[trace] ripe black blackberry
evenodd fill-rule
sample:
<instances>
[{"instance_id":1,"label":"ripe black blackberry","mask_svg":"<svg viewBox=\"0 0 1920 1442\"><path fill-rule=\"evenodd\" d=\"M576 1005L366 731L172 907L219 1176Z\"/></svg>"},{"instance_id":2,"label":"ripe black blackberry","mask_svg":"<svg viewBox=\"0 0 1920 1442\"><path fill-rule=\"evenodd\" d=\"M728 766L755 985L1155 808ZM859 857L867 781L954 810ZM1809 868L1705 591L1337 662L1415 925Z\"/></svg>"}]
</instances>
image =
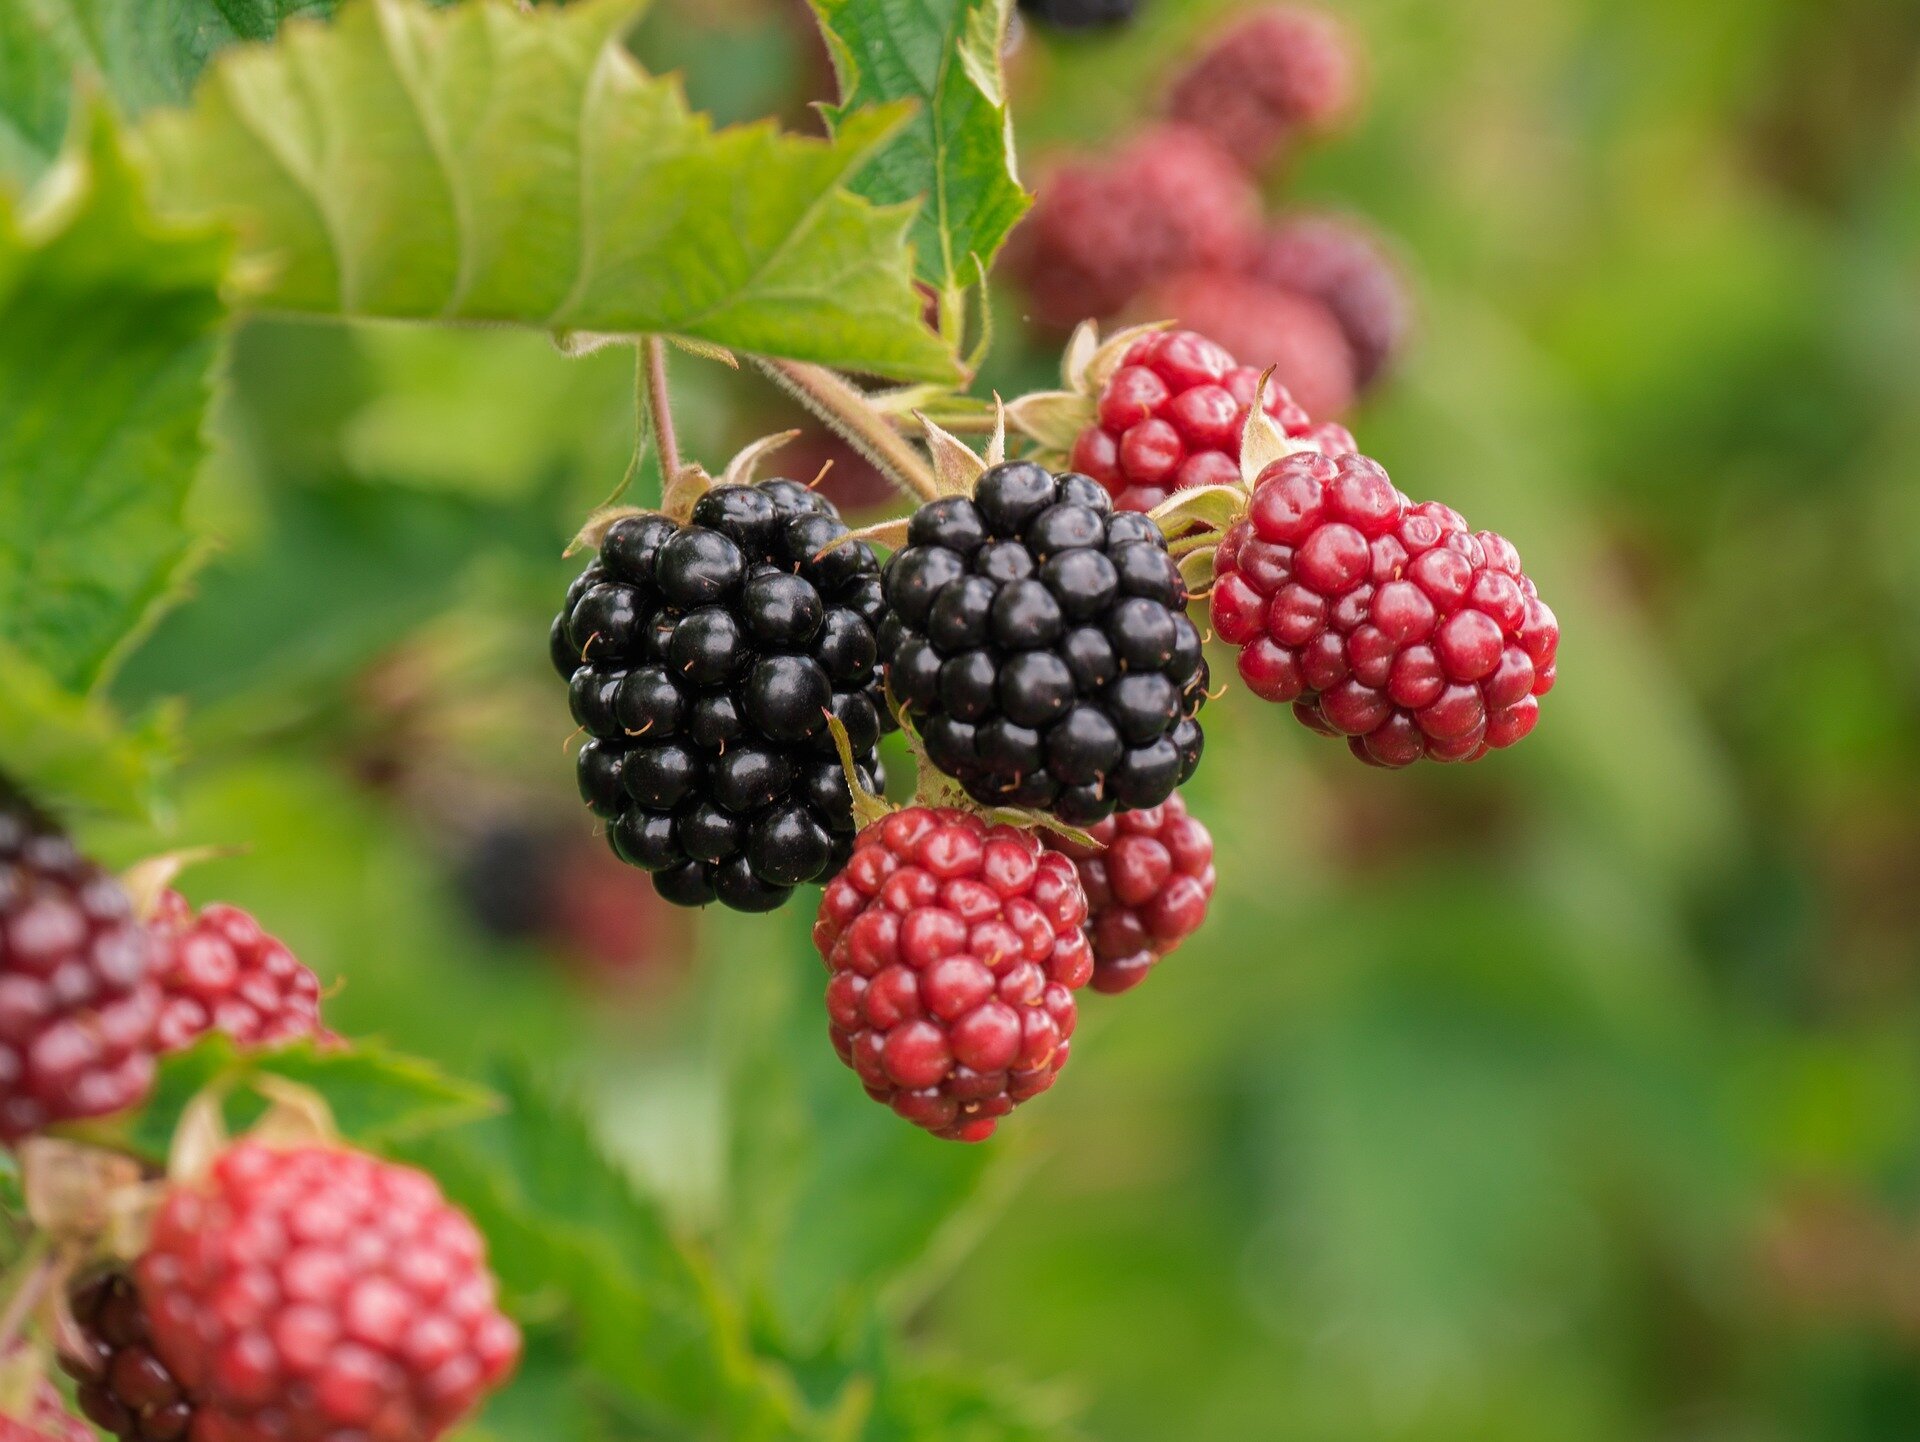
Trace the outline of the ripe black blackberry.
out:
<instances>
[{"instance_id":1,"label":"ripe black blackberry","mask_svg":"<svg viewBox=\"0 0 1920 1442\"><path fill-rule=\"evenodd\" d=\"M1140 7L1141 0L1020 0L1020 9L1035 21L1055 29L1077 30L1116 26L1132 20Z\"/></svg>"},{"instance_id":2,"label":"ripe black blackberry","mask_svg":"<svg viewBox=\"0 0 1920 1442\"><path fill-rule=\"evenodd\" d=\"M1195 771L1203 738L1195 714L1205 698L1207 675L1200 634L1185 613L1188 593L1156 524L1138 513L1117 513L1101 484L1075 472L1055 476L1031 461L988 468L971 497L950 497L924 505L911 520L907 546L890 559L884 577L888 611L879 633L892 691L920 732L930 759L982 803L1045 810L1073 825L1089 825L1115 812L1160 804Z\"/></svg>"},{"instance_id":3,"label":"ripe black blackberry","mask_svg":"<svg viewBox=\"0 0 1920 1442\"><path fill-rule=\"evenodd\" d=\"M795 481L777 480L755 485L717 485L699 500L686 524L660 515L626 516L607 529L598 556L574 582L552 632L553 663L568 680L573 716L591 735L577 754L582 798L609 823L609 840L620 858L649 871L661 897L687 907L718 901L742 911L770 910L784 902L795 885L829 877L850 855L855 830L848 792L826 721L829 710L845 725L866 785L882 785L876 742L891 722L883 697L875 631L884 608L877 561L865 543L831 544L848 532L831 503Z\"/></svg>"}]
</instances>

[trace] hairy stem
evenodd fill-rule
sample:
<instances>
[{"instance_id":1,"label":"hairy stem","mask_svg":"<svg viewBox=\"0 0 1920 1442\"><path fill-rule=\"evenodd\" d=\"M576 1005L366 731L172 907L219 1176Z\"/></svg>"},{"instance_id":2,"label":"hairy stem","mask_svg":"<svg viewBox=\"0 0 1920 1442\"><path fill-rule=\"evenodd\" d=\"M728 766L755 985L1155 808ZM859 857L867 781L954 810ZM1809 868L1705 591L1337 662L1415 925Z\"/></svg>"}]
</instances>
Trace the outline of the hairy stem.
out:
<instances>
[{"instance_id":1,"label":"hairy stem","mask_svg":"<svg viewBox=\"0 0 1920 1442\"><path fill-rule=\"evenodd\" d=\"M44 1234L39 1234L15 1264L16 1283L0 1314L0 1357L10 1351L18 1340L28 1318L43 1300L62 1267Z\"/></svg>"},{"instance_id":2,"label":"hairy stem","mask_svg":"<svg viewBox=\"0 0 1920 1442\"><path fill-rule=\"evenodd\" d=\"M933 470L907 440L897 433L886 416L873 407L858 388L831 370L811 364L755 357L753 362L806 407L830 425L895 484L917 500L934 500L939 493Z\"/></svg>"},{"instance_id":3,"label":"hairy stem","mask_svg":"<svg viewBox=\"0 0 1920 1442\"><path fill-rule=\"evenodd\" d=\"M663 486L670 484L680 469L680 456L671 411L668 388L666 342L658 335L646 337L641 346L648 410L660 458Z\"/></svg>"}]
</instances>

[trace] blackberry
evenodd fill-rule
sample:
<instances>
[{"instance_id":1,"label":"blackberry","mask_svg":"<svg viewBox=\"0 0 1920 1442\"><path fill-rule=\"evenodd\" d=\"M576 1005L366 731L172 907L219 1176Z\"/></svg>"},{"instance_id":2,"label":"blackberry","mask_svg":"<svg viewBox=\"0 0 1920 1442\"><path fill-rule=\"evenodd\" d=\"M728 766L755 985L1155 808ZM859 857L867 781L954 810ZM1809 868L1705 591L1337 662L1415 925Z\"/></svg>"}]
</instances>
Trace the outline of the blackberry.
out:
<instances>
[{"instance_id":1,"label":"blackberry","mask_svg":"<svg viewBox=\"0 0 1920 1442\"><path fill-rule=\"evenodd\" d=\"M61 1355L61 1367L76 1380L76 1401L87 1419L122 1442L173 1442L186 1436L194 1417L193 1404L171 1370L156 1356L145 1313L131 1275L110 1271L91 1278L73 1291L69 1304L77 1327L76 1340L85 1350Z\"/></svg>"},{"instance_id":2,"label":"blackberry","mask_svg":"<svg viewBox=\"0 0 1920 1442\"><path fill-rule=\"evenodd\" d=\"M1141 0L1019 0L1020 9L1038 23L1060 30L1078 30L1116 26L1133 19L1138 11Z\"/></svg>"},{"instance_id":3,"label":"blackberry","mask_svg":"<svg viewBox=\"0 0 1920 1442\"><path fill-rule=\"evenodd\" d=\"M1318 297L1248 275L1217 270L1193 270L1171 275L1150 288L1133 309L1143 317L1173 320L1220 343L1257 375L1271 366L1274 383L1284 387L1298 405L1320 421L1348 413L1356 397L1357 355L1335 311Z\"/></svg>"},{"instance_id":4,"label":"blackberry","mask_svg":"<svg viewBox=\"0 0 1920 1442\"><path fill-rule=\"evenodd\" d=\"M150 1245L134 1267L147 1340L115 1357L107 1385L123 1406L134 1401L120 1374L123 1363L136 1354L159 1364L139 1371L158 1394L163 1379L193 1411L189 1435L204 1442L346 1442L346 1438L431 1442L448 1432L511 1373L520 1355L520 1332L498 1308L481 1234L425 1173L339 1146L276 1147L245 1140L223 1151L203 1178L170 1186L154 1218Z\"/></svg>"},{"instance_id":5,"label":"blackberry","mask_svg":"<svg viewBox=\"0 0 1920 1442\"><path fill-rule=\"evenodd\" d=\"M1051 834L1041 837L1046 846L1073 858L1088 899L1087 933L1095 958L1093 989L1115 995L1135 986L1204 921L1216 884L1213 841L1206 827L1190 814L1178 793L1161 806L1121 814L1090 828L1094 846Z\"/></svg>"},{"instance_id":6,"label":"blackberry","mask_svg":"<svg viewBox=\"0 0 1920 1442\"><path fill-rule=\"evenodd\" d=\"M1206 135L1185 125L1151 126L1106 156L1078 158L1059 164L1043 177L1031 212L1012 235L1006 265L1024 290L1029 314L1041 327L1066 331L1084 320L1114 316L1157 278L1186 268L1234 268L1247 262L1257 240L1261 202L1255 185L1233 158Z\"/></svg>"},{"instance_id":7,"label":"blackberry","mask_svg":"<svg viewBox=\"0 0 1920 1442\"><path fill-rule=\"evenodd\" d=\"M1093 416L1072 445L1070 464L1099 481L1123 510L1150 511L1178 490L1239 483L1242 432L1258 385L1260 370L1240 363L1219 343L1194 331L1160 331L1136 340L1095 398ZM1340 427L1317 426L1281 380L1269 382L1263 408L1288 436L1313 440L1328 448L1352 443Z\"/></svg>"},{"instance_id":8,"label":"blackberry","mask_svg":"<svg viewBox=\"0 0 1920 1442\"><path fill-rule=\"evenodd\" d=\"M321 986L316 976L279 940L266 933L249 913L235 906L216 903L195 914L187 900L169 888L161 894L149 931L159 953L162 1006L155 1037L163 1053L184 1049L209 1030L223 1031L244 1048L273 1047L307 1037L320 1042L338 1042L320 1017Z\"/></svg>"},{"instance_id":9,"label":"blackberry","mask_svg":"<svg viewBox=\"0 0 1920 1442\"><path fill-rule=\"evenodd\" d=\"M1331 129L1353 110L1360 90L1356 50L1339 21L1323 12L1274 5L1234 21L1173 84L1166 109L1173 118L1202 129L1251 169L1265 168L1303 134Z\"/></svg>"},{"instance_id":10,"label":"blackberry","mask_svg":"<svg viewBox=\"0 0 1920 1442\"><path fill-rule=\"evenodd\" d=\"M876 635L883 607L877 561L865 543L832 544L848 532L831 504L797 482L778 480L756 485L717 485L699 500L686 524L656 514L625 517L607 529L597 558L575 580L551 634L554 664L568 680L574 718L590 735L576 757L582 798L605 821L615 854L650 873L661 897L687 907L719 902L742 911L766 911L783 903L796 885L829 877L852 851L852 805L826 722L829 710L846 726L865 785L884 784L876 747L892 720L884 703Z\"/></svg>"},{"instance_id":11,"label":"blackberry","mask_svg":"<svg viewBox=\"0 0 1920 1442\"><path fill-rule=\"evenodd\" d=\"M1032 462L1010 462L985 471L972 497L949 497L921 506L884 574L888 616L880 635L891 690L919 731L929 758L979 802L1044 810L1080 826L1122 810L1158 805L1192 774L1202 751L1202 733L1196 718L1208 682L1199 632L1185 614L1188 592L1159 529L1143 515L1115 511L1102 485L1081 473L1052 474Z\"/></svg>"},{"instance_id":12,"label":"blackberry","mask_svg":"<svg viewBox=\"0 0 1920 1442\"><path fill-rule=\"evenodd\" d=\"M160 998L153 947L120 884L0 786L0 1142L12 1143L55 1122L103 1115L134 1105L152 1083Z\"/></svg>"},{"instance_id":13,"label":"blackberry","mask_svg":"<svg viewBox=\"0 0 1920 1442\"><path fill-rule=\"evenodd\" d=\"M1068 1059L1077 1013L1073 993L1094 975L1094 957L1083 928L1088 903L1071 860L1043 848L1034 834L966 812L913 806L876 820L861 831L853 859L823 893L813 939L832 976L827 989L830 1037L843 1062L857 1072L870 1097L944 1139L983 1141L1014 1106L1049 1088Z\"/></svg>"},{"instance_id":14,"label":"blackberry","mask_svg":"<svg viewBox=\"0 0 1920 1442\"><path fill-rule=\"evenodd\" d=\"M1272 463L1256 478L1247 515L1229 528L1216 551L1211 613L1216 635L1240 649L1238 671L1250 690L1267 700L1292 703L1297 719L1320 734L1346 737L1352 754L1371 765L1400 768L1420 759L1465 763L1521 740L1537 723L1540 698L1554 685L1559 628L1509 541L1490 531L1472 532L1458 512L1437 503L1411 505L1378 463L1364 456L1300 453Z\"/></svg>"},{"instance_id":15,"label":"blackberry","mask_svg":"<svg viewBox=\"0 0 1920 1442\"><path fill-rule=\"evenodd\" d=\"M1363 223L1334 215L1303 214L1289 217L1273 227L1250 263L1250 275L1320 301L1338 320L1355 357L1357 386L1363 391L1381 377L1400 353L1412 328L1413 306L1403 274L1378 235Z\"/></svg>"}]
</instances>

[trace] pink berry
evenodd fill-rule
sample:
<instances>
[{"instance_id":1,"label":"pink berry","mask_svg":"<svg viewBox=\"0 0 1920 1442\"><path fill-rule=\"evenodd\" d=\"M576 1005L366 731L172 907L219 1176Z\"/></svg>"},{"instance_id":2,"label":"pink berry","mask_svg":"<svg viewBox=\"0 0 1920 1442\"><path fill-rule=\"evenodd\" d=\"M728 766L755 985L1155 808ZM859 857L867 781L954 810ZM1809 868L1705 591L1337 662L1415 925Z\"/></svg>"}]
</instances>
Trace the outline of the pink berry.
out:
<instances>
[{"instance_id":1,"label":"pink berry","mask_svg":"<svg viewBox=\"0 0 1920 1442\"><path fill-rule=\"evenodd\" d=\"M1256 482L1247 515L1227 531L1216 553L1211 615L1216 636L1239 649L1240 677L1257 696L1294 706L1296 716L1315 732L1346 737L1353 754L1371 764L1399 768L1420 758L1467 762L1524 738L1538 721L1538 700L1553 684L1559 625L1522 569L1515 547L1493 532L1470 532L1458 513L1437 504L1410 506L1377 463L1363 456L1299 453L1269 465Z\"/></svg>"},{"instance_id":2,"label":"pink berry","mask_svg":"<svg viewBox=\"0 0 1920 1442\"><path fill-rule=\"evenodd\" d=\"M1205 130L1250 168L1267 167L1298 135L1330 129L1353 109L1359 87L1355 52L1344 30L1332 17L1321 12L1276 5L1251 14L1229 26L1173 84L1167 106L1172 117Z\"/></svg>"},{"instance_id":3,"label":"pink berry","mask_svg":"<svg viewBox=\"0 0 1920 1442\"><path fill-rule=\"evenodd\" d=\"M150 929L159 955L162 1000L157 1039L165 1052L183 1049L208 1030L222 1030L242 1046L273 1046L301 1038L335 1039L320 1019L320 986L316 977L280 941L265 932L248 912L228 904L211 904L196 915L179 892L163 892Z\"/></svg>"},{"instance_id":4,"label":"pink berry","mask_svg":"<svg viewBox=\"0 0 1920 1442\"><path fill-rule=\"evenodd\" d=\"M517 1328L497 1309L480 1235L426 1174L341 1147L309 1146L279 1149L244 1141L221 1154L204 1180L171 1188L154 1222L151 1244L134 1272L146 1331L115 1346L148 1349L160 1369L142 1369L155 1394L173 1397L192 1412L191 1436L227 1442L331 1442L343 1436L393 1437L432 1442L452 1428L511 1373L521 1348ZM109 1398L137 1414L139 1398L124 1385L122 1352L111 1360Z\"/></svg>"},{"instance_id":5,"label":"pink berry","mask_svg":"<svg viewBox=\"0 0 1920 1442\"><path fill-rule=\"evenodd\" d=\"M1083 929L1088 902L1072 862L1014 827L990 824L971 812L910 807L872 823L858 835L852 858L824 892L813 938L832 975L826 991L830 1035L841 1059L857 1072L870 1096L943 1139L982 1141L1014 1106L1048 1088L1068 1058L1077 1013L1073 993L1093 976L1096 962Z\"/></svg>"},{"instance_id":6,"label":"pink berry","mask_svg":"<svg viewBox=\"0 0 1920 1442\"><path fill-rule=\"evenodd\" d=\"M152 1083L159 1001L152 946L120 885L22 805L8 804L0 794L0 1141L14 1142L55 1122L115 1113L142 1100Z\"/></svg>"},{"instance_id":7,"label":"pink berry","mask_svg":"<svg viewBox=\"0 0 1920 1442\"><path fill-rule=\"evenodd\" d=\"M1013 235L1006 266L1025 290L1029 314L1043 326L1064 331L1086 319L1104 319L1120 313L1151 281L1190 267L1239 267L1249 259L1258 229L1260 205L1256 188L1234 159L1204 133L1181 125L1158 125L1140 133L1106 157L1068 160L1042 175L1033 209Z\"/></svg>"},{"instance_id":8,"label":"pink berry","mask_svg":"<svg viewBox=\"0 0 1920 1442\"><path fill-rule=\"evenodd\" d=\"M1388 370L1401 351L1412 328L1413 307L1404 277L1381 240L1361 222L1337 216L1308 214L1285 219L1268 233L1249 268L1254 277L1319 301L1336 318L1355 358L1358 389L1366 390Z\"/></svg>"},{"instance_id":9,"label":"pink berry","mask_svg":"<svg viewBox=\"0 0 1920 1442\"><path fill-rule=\"evenodd\" d=\"M1096 400L1096 419L1077 439L1069 460L1073 469L1094 478L1113 495L1118 508L1146 512L1177 491L1208 484L1234 484L1239 478L1240 439L1260 373L1238 363L1228 350L1197 331L1173 330L1148 335L1133 345ZM1282 385L1270 381L1263 407L1289 435L1306 436L1314 429L1309 416Z\"/></svg>"}]
</instances>

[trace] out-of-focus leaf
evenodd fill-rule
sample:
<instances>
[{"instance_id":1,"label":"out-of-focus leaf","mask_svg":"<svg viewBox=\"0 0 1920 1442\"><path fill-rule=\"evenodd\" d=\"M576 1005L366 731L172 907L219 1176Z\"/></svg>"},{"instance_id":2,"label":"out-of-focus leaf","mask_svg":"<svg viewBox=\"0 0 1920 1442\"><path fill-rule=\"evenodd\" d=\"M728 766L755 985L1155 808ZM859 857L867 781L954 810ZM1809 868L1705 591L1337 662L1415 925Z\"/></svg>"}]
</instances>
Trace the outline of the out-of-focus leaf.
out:
<instances>
[{"instance_id":1,"label":"out-of-focus leaf","mask_svg":"<svg viewBox=\"0 0 1920 1442\"><path fill-rule=\"evenodd\" d=\"M437 15L415 0L374 0L343 11L331 28L290 23L272 46L237 49L216 60L191 112L156 114L148 128L171 204L232 219L241 234L246 298L271 309L321 315L515 323L559 331L679 334L735 349L908 377L944 379L956 371L952 357L921 321L904 235L911 216L852 195L845 186L902 118L897 111L853 115L827 144L756 125L717 132L688 111L676 85L646 76L618 42L635 9L630 0L604 0L526 13L488 2Z\"/></svg>"},{"instance_id":2,"label":"out-of-focus leaf","mask_svg":"<svg viewBox=\"0 0 1920 1442\"><path fill-rule=\"evenodd\" d=\"M66 59L25 3L0 4L0 187L22 188L38 177L58 152L67 122L70 70Z\"/></svg>"},{"instance_id":3,"label":"out-of-focus leaf","mask_svg":"<svg viewBox=\"0 0 1920 1442\"><path fill-rule=\"evenodd\" d=\"M854 180L854 189L880 203L924 200L913 230L919 278L945 292L966 287L981 276L1030 202L1018 179L1000 56L1012 7L1009 0L811 0L833 54L842 101L827 111L829 123L838 128L863 108L903 99L918 101L915 113Z\"/></svg>"},{"instance_id":4,"label":"out-of-focus leaf","mask_svg":"<svg viewBox=\"0 0 1920 1442\"><path fill-rule=\"evenodd\" d=\"M701 1260L671 1232L662 1214L602 1152L579 1113L549 1097L522 1073L510 1071L499 1080L509 1108L493 1122L412 1145L406 1153L434 1172L453 1199L469 1211L489 1238L491 1264L520 1311L565 1320L581 1366L646 1424L645 1435L669 1438L785 1439L810 1435L793 1392L747 1350L741 1323L730 1313Z\"/></svg>"},{"instance_id":5,"label":"out-of-focus leaf","mask_svg":"<svg viewBox=\"0 0 1920 1442\"><path fill-rule=\"evenodd\" d=\"M723 1233L734 1264L786 1343L804 1352L830 1344L834 1330L858 1322L878 1295L921 1265L948 1259L929 1250L978 1198L984 1206L996 1164L1004 1162L1005 1144L974 1148L934 1139L871 1101L823 1039L823 1010L818 963L798 917L786 920L778 965L769 965L766 921L756 919L757 944L719 945L717 953L741 958L728 972L726 1037L734 1055L729 1222Z\"/></svg>"},{"instance_id":6,"label":"out-of-focus leaf","mask_svg":"<svg viewBox=\"0 0 1920 1442\"><path fill-rule=\"evenodd\" d=\"M99 681L115 656L175 583L193 545L181 513L204 448L200 434L221 307L216 291L227 247L221 240L156 219L141 194L139 181L104 116L87 118L68 153L19 210L0 207L0 633L65 689L83 693Z\"/></svg>"},{"instance_id":7,"label":"out-of-focus leaf","mask_svg":"<svg viewBox=\"0 0 1920 1442\"><path fill-rule=\"evenodd\" d=\"M164 710L135 730L124 727L100 699L80 697L61 688L45 670L7 641L0 641L0 769L38 802L57 812L74 805L122 816L142 817L157 803L159 787L173 760L176 717Z\"/></svg>"},{"instance_id":8,"label":"out-of-focus leaf","mask_svg":"<svg viewBox=\"0 0 1920 1442\"><path fill-rule=\"evenodd\" d=\"M268 494L267 525L257 546L214 560L196 579L193 599L167 617L132 657L116 684L116 693L131 699L178 695L199 707L244 697L258 723L273 724L288 706L336 690L345 677L459 600L458 579L469 559L511 538L540 534L541 516L525 508L491 507L450 496L340 479L323 488L282 486ZM557 555L563 540L555 535L549 549Z\"/></svg>"},{"instance_id":9,"label":"out-of-focus leaf","mask_svg":"<svg viewBox=\"0 0 1920 1442\"><path fill-rule=\"evenodd\" d=\"M265 1102L248 1084L256 1077L277 1077L315 1091L329 1104L343 1138L373 1148L484 1116L497 1109L499 1100L482 1088L452 1077L427 1062L395 1053L375 1042L322 1047L303 1042L267 1051L239 1049L227 1036L210 1032L191 1048L162 1059L153 1093L132 1121L130 1142L143 1155L163 1159L183 1110L202 1091L215 1084L227 1089L226 1116L236 1131L246 1128L264 1110Z\"/></svg>"}]
</instances>

